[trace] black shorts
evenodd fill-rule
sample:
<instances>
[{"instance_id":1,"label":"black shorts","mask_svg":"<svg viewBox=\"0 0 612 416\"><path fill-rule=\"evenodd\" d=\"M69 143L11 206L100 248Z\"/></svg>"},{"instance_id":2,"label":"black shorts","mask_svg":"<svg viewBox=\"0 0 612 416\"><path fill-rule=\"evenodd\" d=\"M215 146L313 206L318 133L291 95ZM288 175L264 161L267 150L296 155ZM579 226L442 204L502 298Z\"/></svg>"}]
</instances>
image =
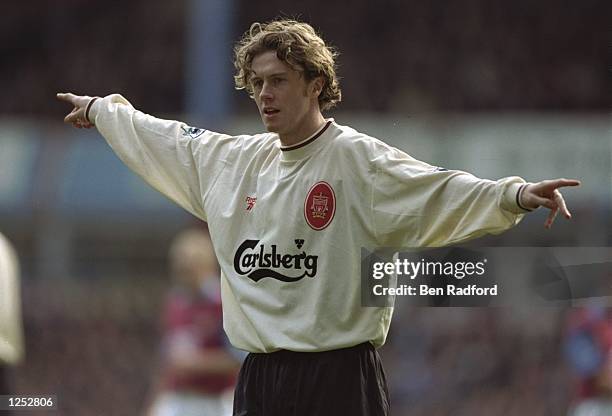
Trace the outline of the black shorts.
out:
<instances>
[{"instance_id":1,"label":"black shorts","mask_svg":"<svg viewBox=\"0 0 612 416\"><path fill-rule=\"evenodd\" d=\"M252 353L247 356L241 368L234 398L234 416L385 416L389 416L389 399L385 375L379 355L370 343L364 343L353 347L323 352L295 352L283 350L271 353Z\"/></svg>"}]
</instances>

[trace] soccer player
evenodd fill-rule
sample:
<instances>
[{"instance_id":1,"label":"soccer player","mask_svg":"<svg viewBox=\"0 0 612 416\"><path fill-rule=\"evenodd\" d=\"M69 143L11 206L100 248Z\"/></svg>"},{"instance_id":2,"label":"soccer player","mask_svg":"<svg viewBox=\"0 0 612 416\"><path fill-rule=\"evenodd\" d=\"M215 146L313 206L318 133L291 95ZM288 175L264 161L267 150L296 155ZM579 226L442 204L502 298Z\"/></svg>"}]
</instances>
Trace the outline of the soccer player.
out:
<instances>
[{"instance_id":1,"label":"soccer player","mask_svg":"<svg viewBox=\"0 0 612 416\"><path fill-rule=\"evenodd\" d=\"M232 392L240 363L229 351L222 327L222 312L218 266L210 239L204 230L197 228L190 228L179 233L172 242L169 254L170 267L173 286L166 300L163 317L163 330L162 357L158 381L155 386L152 403L148 416L199 416L203 414L222 416L231 414L231 400L227 400L226 391Z\"/></svg>"},{"instance_id":2,"label":"soccer player","mask_svg":"<svg viewBox=\"0 0 612 416\"><path fill-rule=\"evenodd\" d=\"M500 233L517 224L526 212L543 206L551 210L544 226L550 227L559 212L571 218L558 187L579 185L579 181L560 179L529 183L516 176L495 181L479 179L465 172L445 170L417 160L403 152L322 115L342 98L335 70L335 54L307 23L280 19L266 24L254 23L235 47L236 87L247 91L255 102L268 133L232 136L188 126L182 122L158 119L134 109L126 99L116 94L100 97L57 94L75 107L64 119L75 127L97 128L124 163L170 199L209 224L210 234L221 266L224 327L233 346L251 352L242 366L235 394L234 414L242 416L328 415L375 416L390 414L385 375L376 349L385 343L393 308L360 306L360 247L433 247L457 243L489 233Z\"/></svg>"},{"instance_id":3,"label":"soccer player","mask_svg":"<svg viewBox=\"0 0 612 416\"><path fill-rule=\"evenodd\" d=\"M602 416L612 414L612 309L599 306L593 305L586 307L572 309L568 312L565 339L565 350L569 364L576 376L577 388L576 395L567 416Z\"/></svg>"}]
</instances>

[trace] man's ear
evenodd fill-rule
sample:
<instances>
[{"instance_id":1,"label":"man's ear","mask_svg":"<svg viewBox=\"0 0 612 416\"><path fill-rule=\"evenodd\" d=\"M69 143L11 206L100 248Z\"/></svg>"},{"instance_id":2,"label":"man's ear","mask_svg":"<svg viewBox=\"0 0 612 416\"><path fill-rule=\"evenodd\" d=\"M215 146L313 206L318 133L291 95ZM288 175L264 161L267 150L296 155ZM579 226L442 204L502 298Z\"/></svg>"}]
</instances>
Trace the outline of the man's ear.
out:
<instances>
[{"instance_id":1,"label":"man's ear","mask_svg":"<svg viewBox=\"0 0 612 416\"><path fill-rule=\"evenodd\" d=\"M324 86L324 82L323 77L318 77L314 78L311 85L312 91L317 97L321 94L322 91Z\"/></svg>"}]
</instances>

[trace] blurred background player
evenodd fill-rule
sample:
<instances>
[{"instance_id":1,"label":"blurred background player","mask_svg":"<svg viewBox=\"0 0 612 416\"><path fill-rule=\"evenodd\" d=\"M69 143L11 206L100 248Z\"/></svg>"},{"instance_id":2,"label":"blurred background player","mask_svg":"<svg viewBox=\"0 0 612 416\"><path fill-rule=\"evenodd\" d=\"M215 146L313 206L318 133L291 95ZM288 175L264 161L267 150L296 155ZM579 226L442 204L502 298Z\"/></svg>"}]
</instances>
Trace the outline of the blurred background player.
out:
<instances>
[{"instance_id":1,"label":"blurred background player","mask_svg":"<svg viewBox=\"0 0 612 416\"><path fill-rule=\"evenodd\" d=\"M569 416L603 416L612 415L612 309L603 307L592 306L581 308L569 310L565 345L567 357L572 368L577 377L577 387L576 398L573 408L569 411Z\"/></svg>"},{"instance_id":2,"label":"blurred background player","mask_svg":"<svg viewBox=\"0 0 612 416\"><path fill-rule=\"evenodd\" d=\"M163 315L163 337L161 366L155 388L153 402L149 412L149 416L221 416L231 413L233 386L241 362L231 353L223 331L219 275L218 266L210 239L204 229L192 228L179 233L171 245L169 257L173 286L167 298Z\"/></svg>"},{"instance_id":3,"label":"blurred background player","mask_svg":"<svg viewBox=\"0 0 612 416\"><path fill-rule=\"evenodd\" d=\"M10 385L8 381L8 367L17 364L22 360L24 355L23 334L21 315L19 268L16 253L9 241L0 232L0 394L9 394L13 393Z\"/></svg>"}]
</instances>

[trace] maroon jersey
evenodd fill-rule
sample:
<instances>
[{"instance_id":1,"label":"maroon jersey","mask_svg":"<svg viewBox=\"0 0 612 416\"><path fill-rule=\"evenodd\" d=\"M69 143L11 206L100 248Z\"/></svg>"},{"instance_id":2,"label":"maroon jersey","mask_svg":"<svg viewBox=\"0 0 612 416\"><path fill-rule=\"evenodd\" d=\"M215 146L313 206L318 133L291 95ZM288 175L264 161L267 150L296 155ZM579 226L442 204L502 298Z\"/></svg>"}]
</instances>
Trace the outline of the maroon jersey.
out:
<instances>
[{"instance_id":1,"label":"maroon jersey","mask_svg":"<svg viewBox=\"0 0 612 416\"><path fill-rule=\"evenodd\" d=\"M225 340L222 323L222 311L219 290L195 293L182 289L175 289L169 295L166 302L163 318L164 343L167 349L171 344L182 343L194 348L205 354L208 349L226 349L228 345ZM177 372L167 365L163 372L163 387L168 390L197 392L209 394L219 393L234 385L235 379L234 375L210 374L192 372L188 374Z\"/></svg>"}]
</instances>

